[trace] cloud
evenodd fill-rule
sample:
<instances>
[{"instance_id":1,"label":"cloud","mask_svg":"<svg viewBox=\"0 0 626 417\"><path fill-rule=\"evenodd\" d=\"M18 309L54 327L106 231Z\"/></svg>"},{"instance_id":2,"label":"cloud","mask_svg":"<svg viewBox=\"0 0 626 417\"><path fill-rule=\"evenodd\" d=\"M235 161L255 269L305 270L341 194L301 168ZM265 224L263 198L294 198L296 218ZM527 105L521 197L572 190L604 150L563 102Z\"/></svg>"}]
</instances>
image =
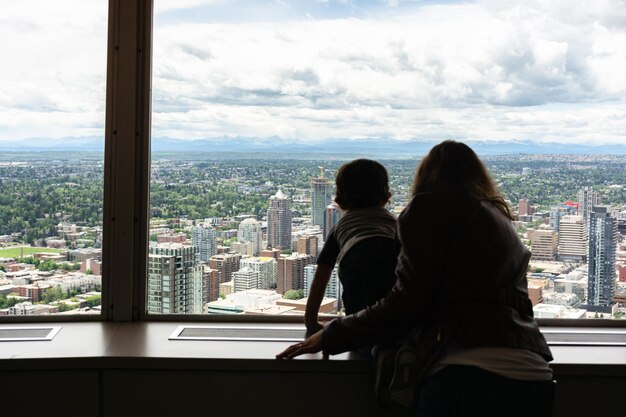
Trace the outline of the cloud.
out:
<instances>
[{"instance_id":1,"label":"cloud","mask_svg":"<svg viewBox=\"0 0 626 417\"><path fill-rule=\"evenodd\" d=\"M106 2L90 0L78 1L61 0L53 2L44 0L30 0L26 2L3 2L0 26L0 38L11 42L0 42L0 54L4 63L0 67L0 140L37 136L43 137L103 135L105 98L107 15L108 11Z\"/></svg>"},{"instance_id":2,"label":"cloud","mask_svg":"<svg viewBox=\"0 0 626 417\"><path fill-rule=\"evenodd\" d=\"M409 138L525 139L604 143L624 142L626 81L626 2L601 0L579 6L567 0L538 1L488 0L474 2L397 1L237 2L244 18L237 21L234 6L215 0L158 1L154 38L153 99L153 135L186 138L234 136L273 137L316 141L332 138ZM22 4L8 6L0 21L0 37L19 41L0 45L0 53L16 65L0 67L0 86L0 140L23 135L38 136L67 129L65 135L102 133L103 119L106 24L106 7L96 10L95 2L84 1L87 20L65 18L63 0L59 12L43 0L27 14ZM220 22L220 9L232 14ZM59 120L54 129L45 124ZM250 18L261 9L260 19ZM324 19L316 19L323 9Z\"/></svg>"}]
</instances>

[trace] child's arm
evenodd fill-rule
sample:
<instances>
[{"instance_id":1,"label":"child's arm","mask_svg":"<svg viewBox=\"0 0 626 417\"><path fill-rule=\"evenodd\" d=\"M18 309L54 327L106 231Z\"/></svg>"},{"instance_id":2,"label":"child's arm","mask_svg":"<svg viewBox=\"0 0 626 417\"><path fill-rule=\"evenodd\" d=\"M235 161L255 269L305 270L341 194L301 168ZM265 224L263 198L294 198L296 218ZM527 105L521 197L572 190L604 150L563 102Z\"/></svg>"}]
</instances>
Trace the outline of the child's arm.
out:
<instances>
[{"instance_id":1,"label":"child's arm","mask_svg":"<svg viewBox=\"0 0 626 417\"><path fill-rule=\"evenodd\" d=\"M334 266L335 265L318 264L309 290L304 319L305 325L309 333L314 333L320 330L323 326L318 320L318 312L325 293L326 287L330 279Z\"/></svg>"}]
</instances>

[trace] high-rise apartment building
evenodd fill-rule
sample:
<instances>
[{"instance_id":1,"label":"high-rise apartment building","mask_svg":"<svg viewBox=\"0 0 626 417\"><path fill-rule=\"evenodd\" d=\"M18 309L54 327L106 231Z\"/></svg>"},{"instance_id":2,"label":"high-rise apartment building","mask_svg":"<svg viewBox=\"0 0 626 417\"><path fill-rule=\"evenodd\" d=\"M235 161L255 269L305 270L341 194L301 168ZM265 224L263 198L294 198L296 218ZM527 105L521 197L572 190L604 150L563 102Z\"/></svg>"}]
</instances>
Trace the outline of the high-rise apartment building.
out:
<instances>
[{"instance_id":1,"label":"high-rise apartment building","mask_svg":"<svg viewBox=\"0 0 626 417\"><path fill-rule=\"evenodd\" d=\"M292 214L291 209L291 200L279 189L277 193L270 198L268 212L267 216L268 220L268 246L272 248L289 248L291 244Z\"/></svg>"},{"instance_id":2,"label":"high-rise apartment building","mask_svg":"<svg viewBox=\"0 0 626 417\"><path fill-rule=\"evenodd\" d=\"M235 242L231 243L230 247L230 251L239 254L247 256L254 256L254 246L252 242L244 241L242 242Z\"/></svg>"},{"instance_id":3,"label":"high-rise apartment building","mask_svg":"<svg viewBox=\"0 0 626 417\"><path fill-rule=\"evenodd\" d=\"M530 203L527 199L523 198L519 201L517 212L518 215L523 216L529 216L535 213L535 209L534 207L530 205Z\"/></svg>"},{"instance_id":4,"label":"high-rise apartment building","mask_svg":"<svg viewBox=\"0 0 626 417\"><path fill-rule=\"evenodd\" d=\"M518 209L518 215L522 216L523 215L533 214L530 211L530 205L528 199L521 199L519 200Z\"/></svg>"},{"instance_id":5,"label":"high-rise apartment building","mask_svg":"<svg viewBox=\"0 0 626 417\"><path fill-rule=\"evenodd\" d=\"M558 255L560 260L567 261L573 261L582 262L586 261L588 253L588 237L586 225L582 216L578 215L566 215L561 218L559 223L558 244Z\"/></svg>"},{"instance_id":6,"label":"high-rise apartment building","mask_svg":"<svg viewBox=\"0 0 626 417\"><path fill-rule=\"evenodd\" d=\"M230 281L232 278L232 273L240 269L241 254L220 254L212 256L209 260L209 264L210 268L218 270L219 278L219 282L222 283Z\"/></svg>"},{"instance_id":7,"label":"high-rise apartment building","mask_svg":"<svg viewBox=\"0 0 626 417\"><path fill-rule=\"evenodd\" d=\"M281 254L282 251L278 249L264 249L266 250L262 250L260 256L263 257L270 257L276 260L278 259Z\"/></svg>"},{"instance_id":8,"label":"high-rise apartment building","mask_svg":"<svg viewBox=\"0 0 626 417\"><path fill-rule=\"evenodd\" d=\"M217 269L213 269L208 266L204 265L203 268L203 307L206 303L217 300L219 297L219 272Z\"/></svg>"},{"instance_id":9,"label":"high-rise apartment building","mask_svg":"<svg viewBox=\"0 0 626 417\"><path fill-rule=\"evenodd\" d=\"M196 255L196 261L204 263L208 262L211 256L217 254L217 232L212 226L204 226L198 225L192 229L191 233L192 237L192 245L197 247L198 251Z\"/></svg>"},{"instance_id":10,"label":"high-rise apartment building","mask_svg":"<svg viewBox=\"0 0 626 417\"><path fill-rule=\"evenodd\" d=\"M299 238L296 243L296 252L312 256L313 258L317 258L318 250L318 239L316 235L306 235Z\"/></svg>"},{"instance_id":11,"label":"high-rise apartment building","mask_svg":"<svg viewBox=\"0 0 626 417\"><path fill-rule=\"evenodd\" d=\"M320 166L320 176L311 178L311 224L320 226L320 229L324 227L325 208L332 202L332 182L328 179L324 177L324 169Z\"/></svg>"},{"instance_id":12,"label":"high-rise apartment building","mask_svg":"<svg viewBox=\"0 0 626 417\"><path fill-rule=\"evenodd\" d=\"M588 284L588 309L599 311L608 311L613 303L616 284L616 262L617 226L616 219L610 215L608 207L604 206L595 206L590 213L589 226Z\"/></svg>"},{"instance_id":13,"label":"high-rise apartment building","mask_svg":"<svg viewBox=\"0 0 626 417\"><path fill-rule=\"evenodd\" d=\"M242 258L240 262L240 268L248 268L259 273L257 289L272 289L276 288L277 278L277 263L274 258L266 257L253 257L249 258Z\"/></svg>"},{"instance_id":14,"label":"high-rise apartment building","mask_svg":"<svg viewBox=\"0 0 626 417\"><path fill-rule=\"evenodd\" d=\"M260 285L260 276L259 272L249 267L244 267L239 270L233 273L233 291L238 292L253 289L259 289Z\"/></svg>"},{"instance_id":15,"label":"high-rise apartment building","mask_svg":"<svg viewBox=\"0 0 626 417\"><path fill-rule=\"evenodd\" d=\"M594 206L600 205L599 196L597 192L593 191L593 187L589 186L586 186L577 192L577 197L579 205L579 210L578 214L582 216L584 221L589 229L590 214L592 211Z\"/></svg>"},{"instance_id":16,"label":"high-rise apartment building","mask_svg":"<svg viewBox=\"0 0 626 417\"><path fill-rule=\"evenodd\" d=\"M338 277L338 268L339 267L335 266L332 272L331 277L327 285L326 290L324 296L329 298L333 298L337 299L341 304L341 296L343 289L340 281ZM308 297L310 288L313 281L314 276L317 269L317 265L313 264L305 266L304 270L305 278L304 293L305 297Z\"/></svg>"},{"instance_id":17,"label":"high-rise apartment building","mask_svg":"<svg viewBox=\"0 0 626 417\"><path fill-rule=\"evenodd\" d=\"M298 253L294 253L288 256L282 256L278 258L277 279L277 287L276 291L280 294L284 294L287 290L293 290L304 289L304 283L305 279L304 272L304 268L314 262L314 258L309 255Z\"/></svg>"},{"instance_id":18,"label":"high-rise apartment building","mask_svg":"<svg viewBox=\"0 0 626 417\"><path fill-rule=\"evenodd\" d=\"M259 256L261 251L265 248L263 248L263 235L261 222L251 218L249 218L242 221L239 226L237 239L241 242L249 242L252 244L253 250L252 256Z\"/></svg>"},{"instance_id":19,"label":"high-rise apartment building","mask_svg":"<svg viewBox=\"0 0 626 417\"><path fill-rule=\"evenodd\" d=\"M342 217L343 213L337 204L334 201L326 207L324 215L323 234L323 238L325 242L332 229L339 220Z\"/></svg>"},{"instance_id":20,"label":"high-rise apartment building","mask_svg":"<svg viewBox=\"0 0 626 417\"><path fill-rule=\"evenodd\" d=\"M147 309L150 314L172 314L179 313L202 314L203 296L203 268L194 261L198 249L194 246L184 246L179 243L164 243L160 244L151 244L149 248L147 289Z\"/></svg>"},{"instance_id":21,"label":"high-rise apartment building","mask_svg":"<svg viewBox=\"0 0 626 417\"><path fill-rule=\"evenodd\" d=\"M574 208L565 204L559 204L559 205L551 207L549 213L549 226L555 231L559 232L561 219L565 216L568 215L576 214Z\"/></svg>"},{"instance_id":22,"label":"high-rise apartment building","mask_svg":"<svg viewBox=\"0 0 626 417\"><path fill-rule=\"evenodd\" d=\"M552 260L556 258L558 251L558 234L555 230L549 229L540 229L529 232L529 236L531 243L532 258L538 260Z\"/></svg>"}]
</instances>

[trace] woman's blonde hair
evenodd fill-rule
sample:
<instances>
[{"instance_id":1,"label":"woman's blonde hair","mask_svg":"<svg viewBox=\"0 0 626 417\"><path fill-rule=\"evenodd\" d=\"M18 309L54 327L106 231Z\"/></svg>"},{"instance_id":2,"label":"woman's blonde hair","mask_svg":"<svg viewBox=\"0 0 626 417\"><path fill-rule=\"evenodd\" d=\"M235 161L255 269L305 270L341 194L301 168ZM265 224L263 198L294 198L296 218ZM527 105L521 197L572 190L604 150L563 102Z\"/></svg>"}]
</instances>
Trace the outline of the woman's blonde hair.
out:
<instances>
[{"instance_id":1,"label":"woman's blonde hair","mask_svg":"<svg viewBox=\"0 0 626 417\"><path fill-rule=\"evenodd\" d=\"M471 148L463 143L450 140L447 140L433 147L424 158L416 172L412 188L413 195L423 192L438 192L457 194L461 196L468 196L481 201L485 201L492 204L507 217L513 221L513 217L510 208L498 190L484 165Z\"/></svg>"}]
</instances>

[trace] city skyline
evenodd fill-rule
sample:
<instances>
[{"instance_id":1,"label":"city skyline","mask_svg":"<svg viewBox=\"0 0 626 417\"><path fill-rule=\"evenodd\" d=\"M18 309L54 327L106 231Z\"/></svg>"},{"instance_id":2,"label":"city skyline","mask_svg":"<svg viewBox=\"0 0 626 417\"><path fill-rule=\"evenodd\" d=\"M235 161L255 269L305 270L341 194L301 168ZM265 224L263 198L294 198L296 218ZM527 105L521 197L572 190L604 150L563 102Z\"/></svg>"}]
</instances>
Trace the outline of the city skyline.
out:
<instances>
[{"instance_id":1,"label":"city skyline","mask_svg":"<svg viewBox=\"0 0 626 417\"><path fill-rule=\"evenodd\" d=\"M311 181L320 178L321 160L299 161L270 161L240 160L234 164L228 161L162 160L156 165L152 188L147 287L147 313L169 314L173 312L202 313L297 314L303 308L308 287L315 260L327 230L339 219L336 204L327 205L324 228L314 222L315 191ZM532 301L537 318L582 318L604 313L619 319L626 312L616 304L626 293L626 284L617 280L616 269L626 263L626 245L600 229L588 232L583 215L591 210L592 217L600 212L611 221L611 231L626 231L626 208L624 194L623 160L617 157L593 160L587 157L527 156L495 156L486 161L496 181L516 203L511 207L520 215L513 225L532 255L527 276ZM53 185L44 195L57 194L60 198L49 201L39 219L48 229L31 230L28 222L20 224L27 235L13 234L0 236L0 253L14 253L18 259L5 258L0 277L3 281L0 314L19 315L55 314L71 310L79 314L97 314L100 292L93 292L101 280L100 251L102 229L97 216L72 224L67 220L93 212L77 205L78 212L59 213L54 202L68 201L67 193L75 193L98 207L97 198L84 195L86 188L97 193L97 169L93 165L59 160L35 160L33 165L17 162L0 165L0 176L9 186L28 187L28 192L14 190L11 195L28 195L37 202L35 193L42 176L47 186ZM410 160L382 161L387 165L393 197L388 209L398 215L411 198L408 188L415 166ZM331 183L341 163L327 160L328 174L324 179ZM325 312L341 311L341 300L329 297ZM9 224L0 224L3 229L19 226L11 216ZM271 241L283 234L279 250ZM337 291L337 283L332 283L327 296ZM56 178L63 180L64 188L55 187ZM611 204L610 209L597 206L599 202ZM19 245L32 239L32 247Z\"/></svg>"}]
</instances>

